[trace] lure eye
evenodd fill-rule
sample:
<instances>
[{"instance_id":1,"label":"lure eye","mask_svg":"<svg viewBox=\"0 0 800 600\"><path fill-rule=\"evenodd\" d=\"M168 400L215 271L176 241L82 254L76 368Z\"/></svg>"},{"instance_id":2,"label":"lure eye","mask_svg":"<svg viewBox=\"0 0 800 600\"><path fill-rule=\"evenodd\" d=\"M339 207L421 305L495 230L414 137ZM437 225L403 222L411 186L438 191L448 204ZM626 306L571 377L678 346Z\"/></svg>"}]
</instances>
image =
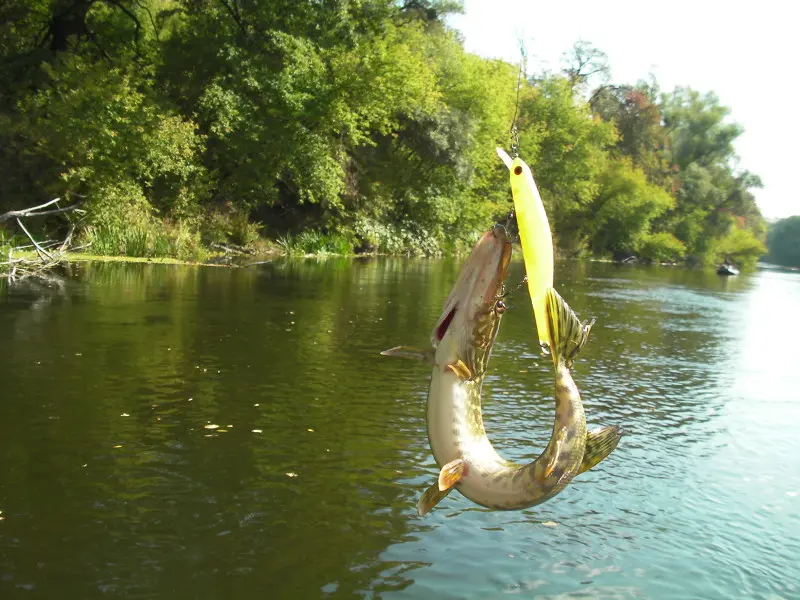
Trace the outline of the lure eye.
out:
<instances>
[{"instance_id":1,"label":"lure eye","mask_svg":"<svg viewBox=\"0 0 800 600\"><path fill-rule=\"evenodd\" d=\"M519 165L514 168L514 174L517 175L521 175L523 170L521 166L520 167Z\"/></svg>"},{"instance_id":2,"label":"lure eye","mask_svg":"<svg viewBox=\"0 0 800 600\"><path fill-rule=\"evenodd\" d=\"M507 308L505 304L502 300L498 300L496 301L494 309L496 314L501 315L505 312L506 308Z\"/></svg>"}]
</instances>

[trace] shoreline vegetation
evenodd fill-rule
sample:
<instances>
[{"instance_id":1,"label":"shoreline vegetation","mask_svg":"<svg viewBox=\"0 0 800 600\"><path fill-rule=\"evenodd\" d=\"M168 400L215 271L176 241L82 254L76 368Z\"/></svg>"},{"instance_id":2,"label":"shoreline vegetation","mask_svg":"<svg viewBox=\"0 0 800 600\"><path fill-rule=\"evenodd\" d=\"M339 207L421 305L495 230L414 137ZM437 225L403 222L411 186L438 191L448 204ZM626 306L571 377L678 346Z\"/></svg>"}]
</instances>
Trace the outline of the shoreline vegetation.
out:
<instances>
[{"instance_id":1,"label":"shoreline vegetation","mask_svg":"<svg viewBox=\"0 0 800 600\"><path fill-rule=\"evenodd\" d=\"M604 52L581 40L565 53L561 70L547 71L522 61L522 66L466 53L458 33L447 25L447 15L463 10L459 0L241 3L222 0L179 0L8 0L0 9L0 215L58 197L81 210L24 220L29 233L14 218L0 222L0 256L33 240L66 240L94 256L208 262L216 257L388 254L429 256L467 252L480 232L512 208L507 171L494 150L518 142L520 154L531 166L553 227L553 240L561 257L712 266L729 259L747 271L766 253L767 227L751 193L761 180L740 166L732 145L742 131L715 95L685 88L662 92L654 78L630 84L613 82Z\"/></svg>"}]
</instances>

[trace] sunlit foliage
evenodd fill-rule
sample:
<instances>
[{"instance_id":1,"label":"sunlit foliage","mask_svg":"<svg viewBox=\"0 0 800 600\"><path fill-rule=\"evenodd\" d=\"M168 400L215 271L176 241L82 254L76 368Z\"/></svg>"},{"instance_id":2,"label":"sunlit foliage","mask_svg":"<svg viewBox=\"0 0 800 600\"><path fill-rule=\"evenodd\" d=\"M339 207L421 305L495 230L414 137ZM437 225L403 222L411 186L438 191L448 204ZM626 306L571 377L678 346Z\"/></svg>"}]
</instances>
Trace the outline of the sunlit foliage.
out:
<instances>
[{"instance_id":1,"label":"sunlit foliage","mask_svg":"<svg viewBox=\"0 0 800 600\"><path fill-rule=\"evenodd\" d=\"M578 42L566 57L564 73L519 73L519 66L466 53L458 36L442 19L462 9L460 1L349 0L245 2L234 0L8 0L0 10L0 210L34 205L55 196L83 199L87 213L80 236L102 252L145 255L200 255L212 244L251 245L259 234L291 241L283 247L323 252L366 251L433 254L466 248L493 219L502 218L511 207L507 172L494 153L495 146L510 147L514 114L522 156L530 163L551 218L556 242L563 253L710 263L724 254L751 265L761 251L766 229L750 190L761 185L757 177L738 168L732 145L741 131L715 96L681 88L664 95L654 81L632 85L611 85L606 55L586 42Z\"/></svg>"}]
</instances>

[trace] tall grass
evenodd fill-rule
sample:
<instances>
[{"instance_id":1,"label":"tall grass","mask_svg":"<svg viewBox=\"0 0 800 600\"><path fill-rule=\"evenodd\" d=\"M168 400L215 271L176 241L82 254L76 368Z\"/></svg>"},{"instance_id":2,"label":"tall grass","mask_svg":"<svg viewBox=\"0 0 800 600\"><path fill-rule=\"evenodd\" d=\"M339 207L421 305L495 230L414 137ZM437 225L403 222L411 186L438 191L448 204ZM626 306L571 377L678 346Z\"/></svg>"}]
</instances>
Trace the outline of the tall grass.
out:
<instances>
[{"instance_id":1,"label":"tall grass","mask_svg":"<svg viewBox=\"0 0 800 600\"><path fill-rule=\"evenodd\" d=\"M343 255L352 254L354 249L353 238L340 233L324 233L314 230L306 230L295 236L287 235L278 239L278 243L287 255Z\"/></svg>"},{"instance_id":2,"label":"tall grass","mask_svg":"<svg viewBox=\"0 0 800 600\"><path fill-rule=\"evenodd\" d=\"M183 223L172 224L154 221L125 224L108 223L100 225L88 226L84 232L84 243L91 243L90 250L93 254L109 256L150 257L171 257L187 260L199 260L205 257L206 253L200 241L200 235Z\"/></svg>"}]
</instances>

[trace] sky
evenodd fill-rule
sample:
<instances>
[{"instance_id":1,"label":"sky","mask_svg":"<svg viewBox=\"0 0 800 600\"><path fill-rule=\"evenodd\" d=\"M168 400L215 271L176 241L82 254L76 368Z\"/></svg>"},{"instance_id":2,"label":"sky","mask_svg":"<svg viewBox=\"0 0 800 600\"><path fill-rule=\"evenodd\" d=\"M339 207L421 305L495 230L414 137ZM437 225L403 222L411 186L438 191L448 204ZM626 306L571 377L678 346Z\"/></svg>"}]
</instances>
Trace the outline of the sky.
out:
<instances>
[{"instance_id":1,"label":"sky","mask_svg":"<svg viewBox=\"0 0 800 600\"><path fill-rule=\"evenodd\" d=\"M800 137L800 82L797 65L800 58L800 2L768 0L756 2L701 0L672 0L666 3L643 0L573 0L569 1L509 0L465 0L465 14L451 16L447 21L463 33L466 50L486 57L501 58L517 64L520 59L520 41L527 50L529 74L547 68L556 72L562 65L562 55L580 39L607 53L614 83L633 83L654 74L662 90L670 91L677 86L689 86L703 93L713 91L731 111L730 119L745 128L735 144L741 167L760 176L765 187L753 191L763 215L770 220L800 214L800 195L797 184Z\"/></svg>"}]
</instances>

